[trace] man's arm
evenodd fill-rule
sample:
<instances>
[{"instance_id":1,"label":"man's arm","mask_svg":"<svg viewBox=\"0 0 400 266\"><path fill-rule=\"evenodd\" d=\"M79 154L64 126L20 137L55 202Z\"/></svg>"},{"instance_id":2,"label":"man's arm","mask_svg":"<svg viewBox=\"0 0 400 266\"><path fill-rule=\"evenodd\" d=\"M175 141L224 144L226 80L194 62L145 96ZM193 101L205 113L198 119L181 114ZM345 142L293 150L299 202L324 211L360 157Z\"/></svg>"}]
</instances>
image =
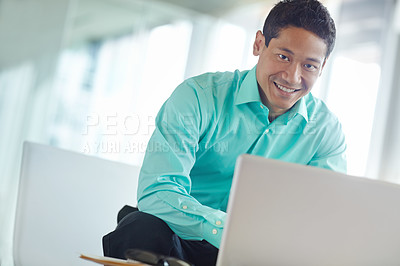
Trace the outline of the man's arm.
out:
<instances>
[{"instance_id":1,"label":"man's arm","mask_svg":"<svg viewBox=\"0 0 400 266\"><path fill-rule=\"evenodd\" d=\"M161 109L156 119L156 128L149 142L139 179L138 196L138 206L140 210L156 216L164 220L177 235L184 239L199 240L205 240L219 248L226 213L200 204L190 193L192 186L192 181L190 177L190 171L195 163L199 140L204 129L207 119L206 115L209 111L206 104L207 100L204 92L200 89L195 89L186 83L177 88Z\"/></svg>"},{"instance_id":2,"label":"man's arm","mask_svg":"<svg viewBox=\"0 0 400 266\"><path fill-rule=\"evenodd\" d=\"M340 123L336 117L330 117L331 121L328 125L323 131L324 134L321 141L319 148L312 159L309 163L310 165L322 168L329 169L339 172L346 173L347 171L347 167L346 150L347 146L345 140L345 136L343 132L342 127Z\"/></svg>"}]
</instances>

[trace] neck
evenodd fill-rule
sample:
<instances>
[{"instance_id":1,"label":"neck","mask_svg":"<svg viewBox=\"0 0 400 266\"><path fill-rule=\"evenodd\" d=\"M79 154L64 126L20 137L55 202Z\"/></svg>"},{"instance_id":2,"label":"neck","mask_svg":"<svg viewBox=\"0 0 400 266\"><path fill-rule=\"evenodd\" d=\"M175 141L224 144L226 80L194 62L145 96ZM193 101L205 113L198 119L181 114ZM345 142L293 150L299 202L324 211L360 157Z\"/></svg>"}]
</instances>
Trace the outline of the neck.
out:
<instances>
[{"instance_id":1,"label":"neck","mask_svg":"<svg viewBox=\"0 0 400 266\"><path fill-rule=\"evenodd\" d=\"M274 121L277 117L284 113L285 111L282 112L281 110L275 111L273 109L266 96L264 92L259 85L258 88L261 100L264 105L268 107L269 111L268 119L270 122Z\"/></svg>"},{"instance_id":2,"label":"neck","mask_svg":"<svg viewBox=\"0 0 400 266\"><path fill-rule=\"evenodd\" d=\"M282 114L278 114L276 113L270 112L268 116L268 120L271 122L275 120L275 119L281 115Z\"/></svg>"}]
</instances>

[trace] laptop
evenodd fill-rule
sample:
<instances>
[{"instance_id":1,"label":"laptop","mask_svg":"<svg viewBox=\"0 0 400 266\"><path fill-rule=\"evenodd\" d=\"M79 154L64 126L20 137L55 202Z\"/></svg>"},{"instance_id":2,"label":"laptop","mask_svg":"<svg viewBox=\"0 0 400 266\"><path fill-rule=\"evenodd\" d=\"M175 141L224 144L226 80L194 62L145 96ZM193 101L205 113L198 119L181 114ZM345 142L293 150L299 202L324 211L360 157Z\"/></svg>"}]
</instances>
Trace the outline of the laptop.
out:
<instances>
[{"instance_id":1,"label":"laptop","mask_svg":"<svg viewBox=\"0 0 400 266\"><path fill-rule=\"evenodd\" d=\"M400 265L400 185L359 177L352 176L314 167L295 164L248 155L238 157L227 212L228 213L217 262L217 266L258 265L289 266L293 265L322 266L330 265L335 266Z\"/></svg>"}]
</instances>

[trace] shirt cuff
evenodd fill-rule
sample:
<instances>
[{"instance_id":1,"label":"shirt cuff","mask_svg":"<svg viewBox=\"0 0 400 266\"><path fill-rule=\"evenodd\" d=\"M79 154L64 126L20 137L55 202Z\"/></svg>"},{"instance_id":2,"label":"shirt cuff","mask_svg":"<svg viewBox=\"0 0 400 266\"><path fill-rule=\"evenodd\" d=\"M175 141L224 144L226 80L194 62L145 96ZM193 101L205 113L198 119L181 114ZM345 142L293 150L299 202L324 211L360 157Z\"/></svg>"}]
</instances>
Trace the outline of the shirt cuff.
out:
<instances>
[{"instance_id":1,"label":"shirt cuff","mask_svg":"<svg viewBox=\"0 0 400 266\"><path fill-rule=\"evenodd\" d=\"M223 215L214 216L213 218L206 219L204 223L203 224L203 238L211 244L219 249L224 226L226 214L224 212Z\"/></svg>"}]
</instances>

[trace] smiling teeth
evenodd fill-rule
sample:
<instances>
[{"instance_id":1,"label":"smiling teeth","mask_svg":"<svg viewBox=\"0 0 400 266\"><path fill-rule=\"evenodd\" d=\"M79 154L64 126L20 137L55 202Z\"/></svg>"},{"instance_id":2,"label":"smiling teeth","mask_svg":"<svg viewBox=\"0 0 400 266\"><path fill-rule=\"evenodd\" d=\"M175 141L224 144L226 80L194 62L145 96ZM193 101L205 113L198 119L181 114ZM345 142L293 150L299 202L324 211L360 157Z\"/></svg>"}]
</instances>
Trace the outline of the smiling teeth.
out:
<instances>
[{"instance_id":1,"label":"smiling teeth","mask_svg":"<svg viewBox=\"0 0 400 266\"><path fill-rule=\"evenodd\" d=\"M289 89L278 84L276 84L279 89L289 93L296 91L293 89Z\"/></svg>"}]
</instances>

